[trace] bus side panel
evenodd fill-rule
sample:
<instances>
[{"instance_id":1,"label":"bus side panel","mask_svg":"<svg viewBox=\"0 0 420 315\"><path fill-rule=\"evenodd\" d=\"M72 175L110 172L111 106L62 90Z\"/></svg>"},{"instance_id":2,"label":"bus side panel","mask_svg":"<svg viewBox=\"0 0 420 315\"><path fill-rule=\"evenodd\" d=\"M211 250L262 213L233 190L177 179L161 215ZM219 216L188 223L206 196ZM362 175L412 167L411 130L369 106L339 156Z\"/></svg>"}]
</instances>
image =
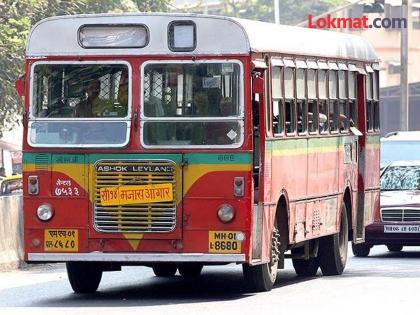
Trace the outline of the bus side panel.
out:
<instances>
[{"instance_id":1,"label":"bus side panel","mask_svg":"<svg viewBox=\"0 0 420 315\"><path fill-rule=\"evenodd\" d=\"M290 202L289 206L290 212L289 223L290 243L297 242L314 237L338 232L338 222L342 192L339 188L339 184L344 185L345 170L339 167L342 149L342 142L341 137L326 137L324 138L298 139L280 139L273 142L273 159L272 170L273 200L277 202L282 190L286 191Z\"/></svg>"},{"instance_id":2,"label":"bus side panel","mask_svg":"<svg viewBox=\"0 0 420 315\"><path fill-rule=\"evenodd\" d=\"M366 157L365 162L366 166L365 187L366 192L365 205L365 211L364 224L365 226L371 224L373 221L373 213L378 211L379 207L380 183L379 184L380 170L380 159L379 155L380 139L380 135L376 134L367 134L366 139L366 144L365 148L366 152Z\"/></svg>"}]
</instances>

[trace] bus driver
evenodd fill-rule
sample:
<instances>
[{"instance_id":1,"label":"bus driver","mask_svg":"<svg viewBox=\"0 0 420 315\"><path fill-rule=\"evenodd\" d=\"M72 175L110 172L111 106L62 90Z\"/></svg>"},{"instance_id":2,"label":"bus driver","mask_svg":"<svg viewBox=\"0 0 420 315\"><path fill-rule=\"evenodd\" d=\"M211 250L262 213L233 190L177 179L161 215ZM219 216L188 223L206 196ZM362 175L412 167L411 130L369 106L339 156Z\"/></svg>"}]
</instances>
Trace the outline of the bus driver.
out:
<instances>
[{"instance_id":1,"label":"bus driver","mask_svg":"<svg viewBox=\"0 0 420 315\"><path fill-rule=\"evenodd\" d=\"M101 83L99 79L92 79L88 84L86 91L87 98L83 101L79 102L76 106L75 111L75 117L93 117L98 116L99 113L97 112L99 105L98 107L99 96L101 88Z\"/></svg>"}]
</instances>

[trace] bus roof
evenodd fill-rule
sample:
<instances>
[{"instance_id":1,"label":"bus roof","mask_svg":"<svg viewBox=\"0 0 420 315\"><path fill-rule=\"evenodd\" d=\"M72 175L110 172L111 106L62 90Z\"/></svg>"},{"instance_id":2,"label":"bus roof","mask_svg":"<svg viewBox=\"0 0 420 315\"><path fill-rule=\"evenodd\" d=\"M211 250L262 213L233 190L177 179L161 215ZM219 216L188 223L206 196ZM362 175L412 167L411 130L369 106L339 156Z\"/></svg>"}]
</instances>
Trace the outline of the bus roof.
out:
<instances>
[{"instance_id":1,"label":"bus roof","mask_svg":"<svg viewBox=\"0 0 420 315\"><path fill-rule=\"evenodd\" d=\"M26 53L28 57L88 55L133 55L156 54L164 55L173 54L191 55L196 54L248 54L252 52L276 52L286 54L368 61L377 62L378 58L370 44L360 37L343 33L280 25L269 23L225 17L193 14L155 13L131 13L129 14L107 14L60 16L45 19L39 22L33 27L28 40ZM78 32L81 26L88 25L143 24L149 29L149 43L143 48L83 48L78 42ZM190 52L172 52L168 46L168 24L173 21L182 21L185 20L195 22L197 44L195 49Z\"/></svg>"}]
</instances>

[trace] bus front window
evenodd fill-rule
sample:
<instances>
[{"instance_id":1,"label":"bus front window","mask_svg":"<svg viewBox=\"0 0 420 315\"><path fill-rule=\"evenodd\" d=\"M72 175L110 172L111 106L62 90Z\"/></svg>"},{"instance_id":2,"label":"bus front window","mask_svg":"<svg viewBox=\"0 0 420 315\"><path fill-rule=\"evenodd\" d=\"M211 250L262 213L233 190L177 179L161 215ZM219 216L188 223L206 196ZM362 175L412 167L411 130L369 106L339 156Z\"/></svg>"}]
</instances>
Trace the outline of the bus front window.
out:
<instances>
[{"instance_id":1,"label":"bus front window","mask_svg":"<svg viewBox=\"0 0 420 315\"><path fill-rule=\"evenodd\" d=\"M127 81L128 70L127 66L123 65L78 64L74 65L61 64L42 64L34 66L33 85L32 113L34 117L62 118L73 117L85 118L108 117L125 117L127 114L127 93L128 79Z\"/></svg>"},{"instance_id":2,"label":"bus front window","mask_svg":"<svg viewBox=\"0 0 420 315\"><path fill-rule=\"evenodd\" d=\"M148 63L143 67L142 131L142 142L147 146L206 146L211 145L238 146L242 143L243 132L242 70L238 62L178 62L176 63Z\"/></svg>"},{"instance_id":3,"label":"bus front window","mask_svg":"<svg viewBox=\"0 0 420 315\"><path fill-rule=\"evenodd\" d=\"M30 125L29 142L35 146L51 145L64 146L76 146L80 145L95 146L106 144L118 146L126 143L129 120L129 69L127 64L118 64L78 62L68 64L51 62L41 63L34 64L32 71Z\"/></svg>"}]
</instances>

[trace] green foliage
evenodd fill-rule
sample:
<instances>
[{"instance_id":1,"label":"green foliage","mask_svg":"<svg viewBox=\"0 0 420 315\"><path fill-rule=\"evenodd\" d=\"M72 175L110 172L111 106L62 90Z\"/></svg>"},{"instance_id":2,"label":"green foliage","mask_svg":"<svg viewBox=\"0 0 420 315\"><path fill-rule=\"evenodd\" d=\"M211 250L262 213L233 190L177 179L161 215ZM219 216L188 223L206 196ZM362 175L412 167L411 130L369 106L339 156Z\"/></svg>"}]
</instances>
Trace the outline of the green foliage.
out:
<instances>
[{"instance_id":1,"label":"green foliage","mask_svg":"<svg viewBox=\"0 0 420 315\"><path fill-rule=\"evenodd\" d=\"M142 11L146 12L157 11L168 11L170 0L102 0L100 1L94 0L0 0L0 138L5 128L11 128L19 121L23 106L22 102L15 92L14 81L24 72L25 43L31 28L35 23L44 18L59 15L79 14L96 13Z\"/></svg>"},{"instance_id":2,"label":"green foliage","mask_svg":"<svg viewBox=\"0 0 420 315\"><path fill-rule=\"evenodd\" d=\"M163 12L168 11L168 7L171 1L169 0L133 0L133 1L137 6L140 12Z\"/></svg>"}]
</instances>

